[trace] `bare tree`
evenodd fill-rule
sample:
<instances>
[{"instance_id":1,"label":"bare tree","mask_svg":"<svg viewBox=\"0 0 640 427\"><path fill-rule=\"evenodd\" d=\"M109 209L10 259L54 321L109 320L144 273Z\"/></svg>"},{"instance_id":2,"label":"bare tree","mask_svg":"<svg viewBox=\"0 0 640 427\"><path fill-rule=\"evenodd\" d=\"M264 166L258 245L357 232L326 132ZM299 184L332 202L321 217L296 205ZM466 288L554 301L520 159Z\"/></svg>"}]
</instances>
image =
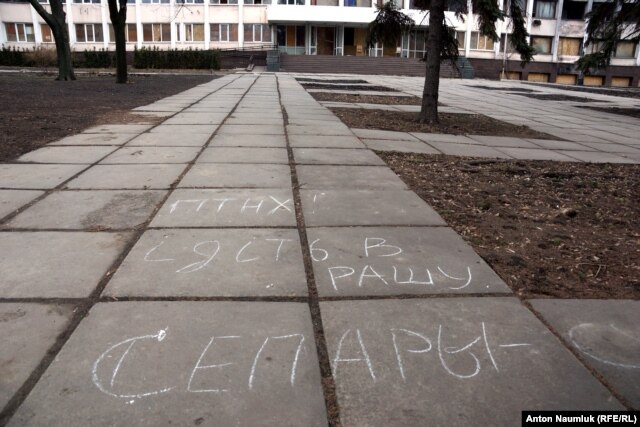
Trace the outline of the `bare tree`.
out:
<instances>
[{"instance_id":1,"label":"bare tree","mask_svg":"<svg viewBox=\"0 0 640 427\"><path fill-rule=\"evenodd\" d=\"M50 0L51 13L49 12L40 4L38 0L29 0L30 3L40 16L41 16L51 29L55 41L58 63L58 67L59 71L57 80L75 80L75 76L72 63L71 53L68 30L66 22L66 14L64 11L62 0Z\"/></svg>"},{"instance_id":2,"label":"bare tree","mask_svg":"<svg viewBox=\"0 0 640 427\"><path fill-rule=\"evenodd\" d=\"M116 83L126 83L128 79L126 49L126 32L127 0L108 0L108 5L110 14L110 18L114 29L116 53Z\"/></svg>"},{"instance_id":3,"label":"bare tree","mask_svg":"<svg viewBox=\"0 0 640 427\"><path fill-rule=\"evenodd\" d=\"M442 61L447 60L455 61L458 57L459 53L454 29L447 24L445 14L445 8L453 11L459 19L463 19L469 12L466 0L415 0L415 5L418 9L429 12L429 23L425 57L426 71L421 111L419 117L420 123L438 123L438 100L440 65ZM480 33L495 41L499 40L496 30L496 21L502 20L509 15L512 21L513 31L509 41L520 55L523 62L529 62L533 57L535 51L527 42L528 34L526 30L524 16L520 5L517 0L509 1L506 9L508 14L501 10L496 0L474 0L472 6L474 12L478 17ZM405 31L410 30L412 26L406 25L406 19L412 19L396 9L391 2L379 9L375 20L370 24L368 41L370 45L379 42L396 40L396 46L399 36L398 31L399 23L405 23L401 28ZM394 13L382 13L389 9ZM395 40L391 34L396 34Z\"/></svg>"}]
</instances>

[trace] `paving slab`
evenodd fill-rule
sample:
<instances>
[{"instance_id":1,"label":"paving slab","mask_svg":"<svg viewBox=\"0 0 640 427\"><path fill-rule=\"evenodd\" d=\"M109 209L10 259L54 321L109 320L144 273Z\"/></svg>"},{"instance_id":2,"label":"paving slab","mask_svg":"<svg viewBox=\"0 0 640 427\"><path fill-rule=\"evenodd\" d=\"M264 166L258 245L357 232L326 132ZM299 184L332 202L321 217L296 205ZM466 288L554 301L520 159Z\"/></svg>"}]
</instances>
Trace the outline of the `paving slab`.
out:
<instances>
[{"instance_id":1,"label":"paving slab","mask_svg":"<svg viewBox=\"0 0 640 427\"><path fill-rule=\"evenodd\" d=\"M286 139L284 135L263 135L243 134L223 135L217 134L211 141L210 147L267 147L286 148Z\"/></svg>"},{"instance_id":2,"label":"paving slab","mask_svg":"<svg viewBox=\"0 0 640 427\"><path fill-rule=\"evenodd\" d=\"M221 229L210 230L196 229L152 230L146 232L129 254L105 290L105 295L118 297L127 296L146 296L161 297L194 296L210 297L214 296L237 297L264 296L308 296L308 291L299 238L297 230Z\"/></svg>"},{"instance_id":3,"label":"paving slab","mask_svg":"<svg viewBox=\"0 0 640 427\"><path fill-rule=\"evenodd\" d=\"M147 220L165 195L165 191L81 190L77 191L64 191L52 193L18 215L2 227L5 228L42 229L62 229L89 230L126 229L139 226Z\"/></svg>"},{"instance_id":4,"label":"paving slab","mask_svg":"<svg viewBox=\"0 0 640 427\"><path fill-rule=\"evenodd\" d=\"M443 219L427 204L411 191L394 190L301 190L301 197L306 226L339 226L370 225L446 225Z\"/></svg>"},{"instance_id":5,"label":"paving slab","mask_svg":"<svg viewBox=\"0 0 640 427\"><path fill-rule=\"evenodd\" d=\"M601 151L611 153L618 153L616 154L627 153L636 154L640 153L640 149L620 144L610 143L594 143L586 142L582 145L585 145L591 148Z\"/></svg>"},{"instance_id":6,"label":"paving slab","mask_svg":"<svg viewBox=\"0 0 640 427\"><path fill-rule=\"evenodd\" d=\"M263 148L241 147L220 147L214 146L204 150L200 157L197 159L197 163L252 163L257 164L261 163L288 164L288 156L286 148Z\"/></svg>"},{"instance_id":7,"label":"paving slab","mask_svg":"<svg viewBox=\"0 0 640 427\"><path fill-rule=\"evenodd\" d=\"M218 134L223 135L284 135L284 127L279 124L274 124L272 125L254 125L250 126L244 125L224 125L219 128Z\"/></svg>"},{"instance_id":8,"label":"paving slab","mask_svg":"<svg viewBox=\"0 0 640 427\"><path fill-rule=\"evenodd\" d=\"M213 134L219 126L218 124L208 125L192 124L194 125L174 125L162 124L149 130L149 133L156 133L180 136L187 134L187 135L196 134L205 134L209 135Z\"/></svg>"},{"instance_id":9,"label":"paving slab","mask_svg":"<svg viewBox=\"0 0 640 427\"><path fill-rule=\"evenodd\" d=\"M333 136L329 135L301 135L289 134L289 142L291 147L302 148L350 148L357 149L366 148L359 139L352 135L348 136L344 135Z\"/></svg>"},{"instance_id":10,"label":"paving slab","mask_svg":"<svg viewBox=\"0 0 640 427\"><path fill-rule=\"evenodd\" d=\"M306 189L407 189L406 185L391 169L386 166L351 166L315 165L301 165L296 167L300 188Z\"/></svg>"},{"instance_id":11,"label":"paving slab","mask_svg":"<svg viewBox=\"0 0 640 427\"><path fill-rule=\"evenodd\" d=\"M100 125L89 128L83 131L83 133L88 134L102 133L117 134L138 134L147 131L155 125L149 124L111 124L109 125Z\"/></svg>"},{"instance_id":12,"label":"paving slab","mask_svg":"<svg viewBox=\"0 0 640 427\"><path fill-rule=\"evenodd\" d=\"M375 228L365 227L333 228L311 228L307 231L319 296L343 296L472 293L511 293L510 289L476 253L451 228L437 227L417 227Z\"/></svg>"},{"instance_id":13,"label":"paving slab","mask_svg":"<svg viewBox=\"0 0 640 427\"><path fill-rule=\"evenodd\" d=\"M610 153L599 152L591 151L577 151L559 150L558 153L574 158L581 161L592 163L637 163L637 162L623 156Z\"/></svg>"},{"instance_id":14,"label":"paving slab","mask_svg":"<svg viewBox=\"0 0 640 427\"><path fill-rule=\"evenodd\" d=\"M164 163L190 163L198 154L201 148L195 147L123 147L101 161L101 164L119 164Z\"/></svg>"},{"instance_id":15,"label":"paving slab","mask_svg":"<svg viewBox=\"0 0 640 427\"><path fill-rule=\"evenodd\" d=\"M182 147L186 146L197 147L203 147L212 135L208 133L168 133L145 133L136 137L127 143L127 147L136 146L163 146Z\"/></svg>"},{"instance_id":16,"label":"paving slab","mask_svg":"<svg viewBox=\"0 0 640 427\"><path fill-rule=\"evenodd\" d=\"M521 410L623 410L622 405L577 360L516 298L486 298L463 298L320 302L322 317L343 425L389 426L444 425L469 426L485 425L512 426L521 423Z\"/></svg>"},{"instance_id":17,"label":"paving slab","mask_svg":"<svg viewBox=\"0 0 640 427\"><path fill-rule=\"evenodd\" d=\"M444 142L433 142L428 143L446 155L470 157L477 157L496 158L508 159L513 158L507 154L492 147L467 144L460 144Z\"/></svg>"},{"instance_id":18,"label":"paving slab","mask_svg":"<svg viewBox=\"0 0 640 427\"><path fill-rule=\"evenodd\" d=\"M173 192L151 223L151 227L236 227L259 226L271 227L296 226L296 220L294 210L293 197L291 189L178 189Z\"/></svg>"},{"instance_id":19,"label":"paving slab","mask_svg":"<svg viewBox=\"0 0 640 427\"><path fill-rule=\"evenodd\" d=\"M195 188L291 188L291 172L288 165L268 164L224 164L198 163L193 166L181 181L178 186L184 188L184 187Z\"/></svg>"},{"instance_id":20,"label":"paving slab","mask_svg":"<svg viewBox=\"0 0 640 427\"><path fill-rule=\"evenodd\" d=\"M0 219L10 214L43 194L43 191L15 190L0 190Z\"/></svg>"},{"instance_id":21,"label":"paving slab","mask_svg":"<svg viewBox=\"0 0 640 427\"><path fill-rule=\"evenodd\" d=\"M392 151L416 153L427 154L441 154L439 151L421 141L386 140L380 139L361 139L369 149L379 151Z\"/></svg>"},{"instance_id":22,"label":"paving slab","mask_svg":"<svg viewBox=\"0 0 640 427\"><path fill-rule=\"evenodd\" d=\"M42 232L2 232L0 236L0 268L3 277L0 283L0 298L83 298L89 296L108 269L124 248L130 235L126 233Z\"/></svg>"},{"instance_id":23,"label":"paving slab","mask_svg":"<svg viewBox=\"0 0 640 427\"><path fill-rule=\"evenodd\" d=\"M353 134L347 126L337 122L330 125L326 123L319 125L287 125L287 131L289 135L309 135L316 136L314 135L331 136L352 136Z\"/></svg>"},{"instance_id":24,"label":"paving slab","mask_svg":"<svg viewBox=\"0 0 640 427\"><path fill-rule=\"evenodd\" d=\"M574 162L578 160L565 155L557 151L544 149L515 148L508 148L500 147L499 150L508 155L516 159L531 160L548 160L557 161Z\"/></svg>"},{"instance_id":25,"label":"paving slab","mask_svg":"<svg viewBox=\"0 0 640 427\"><path fill-rule=\"evenodd\" d=\"M422 141L427 142L448 142L464 144L479 144L479 141L474 140L467 136L463 135L444 134L432 133L411 132L410 134L414 136Z\"/></svg>"},{"instance_id":26,"label":"paving slab","mask_svg":"<svg viewBox=\"0 0 640 427\"><path fill-rule=\"evenodd\" d=\"M596 370L626 399L637 409L640 408L640 301L622 300L560 300L547 299L530 301L533 306L558 333L575 348L587 363Z\"/></svg>"},{"instance_id":27,"label":"paving slab","mask_svg":"<svg viewBox=\"0 0 640 427\"><path fill-rule=\"evenodd\" d=\"M357 129L355 128L350 130L352 130L354 134L361 138L370 139L398 140L411 141L418 141L418 138L406 132L401 132L384 130L370 129Z\"/></svg>"},{"instance_id":28,"label":"paving slab","mask_svg":"<svg viewBox=\"0 0 640 427\"><path fill-rule=\"evenodd\" d=\"M80 133L82 134L73 135L48 144L49 146L70 145L122 145L134 137L134 134L124 133L112 134L114 133L104 134L92 134Z\"/></svg>"},{"instance_id":29,"label":"paving slab","mask_svg":"<svg viewBox=\"0 0 640 427\"><path fill-rule=\"evenodd\" d=\"M10 422L9 426L46 426L129 425L134 419L136 425L287 425L326 426L327 422L311 322L307 303L228 302L120 302L98 304L82 322Z\"/></svg>"},{"instance_id":30,"label":"paving slab","mask_svg":"<svg viewBox=\"0 0 640 427\"><path fill-rule=\"evenodd\" d=\"M322 164L345 165L386 165L377 155L371 151L364 149L343 149L321 148L295 148L293 151L295 162L298 164Z\"/></svg>"},{"instance_id":31,"label":"paving slab","mask_svg":"<svg viewBox=\"0 0 640 427\"><path fill-rule=\"evenodd\" d=\"M187 165L175 164L141 164L137 165L96 165L92 167L67 184L67 188L74 189L168 189L184 170Z\"/></svg>"},{"instance_id":32,"label":"paving slab","mask_svg":"<svg viewBox=\"0 0 640 427\"><path fill-rule=\"evenodd\" d=\"M54 188L86 168L86 165L68 165L56 164L52 165L44 164L33 165L29 164L0 164L0 188L27 189L50 189Z\"/></svg>"},{"instance_id":33,"label":"paving slab","mask_svg":"<svg viewBox=\"0 0 640 427\"><path fill-rule=\"evenodd\" d=\"M54 147L46 147L35 150L24 155L17 159L17 161L24 162L28 162L54 164L92 164L103 158L117 149L117 147L93 146L83 146L67 147L58 146Z\"/></svg>"},{"instance_id":34,"label":"paving slab","mask_svg":"<svg viewBox=\"0 0 640 427\"><path fill-rule=\"evenodd\" d=\"M484 145L494 147L502 147L525 148L540 148L535 144L522 138L512 137L493 136L479 135L469 135L469 138L478 142Z\"/></svg>"},{"instance_id":35,"label":"paving slab","mask_svg":"<svg viewBox=\"0 0 640 427\"><path fill-rule=\"evenodd\" d=\"M526 140L529 141L540 147L548 149L559 150L565 150L588 151L597 151L590 147L575 142L558 140L529 139Z\"/></svg>"},{"instance_id":36,"label":"paving slab","mask_svg":"<svg viewBox=\"0 0 640 427\"><path fill-rule=\"evenodd\" d=\"M54 305L19 303L1 303L0 308L0 340L3 344L0 348L0 408L4 407L27 379L46 354L48 349L54 344L58 335L63 332L72 315L73 306L67 305Z\"/></svg>"},{"instance_id":37,"label":"paving slab","mask_svg":"<svg viewBox=\"0 0 640 427\"><path fill-rule=\"evenodd\" d=\"M180 113L164 121L163 124L168 125L208 125L221 124L227 116L227 112L223 113L201 112L203 113L193 112L188 113Z\"/></svg>"}]
</instances>

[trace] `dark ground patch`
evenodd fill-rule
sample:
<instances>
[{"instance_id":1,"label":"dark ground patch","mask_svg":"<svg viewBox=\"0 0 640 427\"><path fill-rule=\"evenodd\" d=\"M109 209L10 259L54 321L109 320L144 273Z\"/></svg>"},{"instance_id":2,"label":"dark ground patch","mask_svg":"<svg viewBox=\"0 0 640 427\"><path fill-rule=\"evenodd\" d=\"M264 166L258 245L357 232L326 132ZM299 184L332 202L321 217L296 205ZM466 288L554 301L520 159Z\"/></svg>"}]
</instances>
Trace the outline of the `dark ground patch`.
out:
<instances>
[{"instance_id":1,"label":"dark ground patch","mask_svg":"<svg viewBox=\"0 0 640 427\"><path fill-rule=\"evenodd\" d=\"M368 84L369 82L365 80L359 79L324 79L302 78L296 78L296 81L303 83L331 83L354 84Z\"/></svg>"},{"instance_id":2,"label":"dark ground patch","mask_svg":"<svg viewBox=\"0 0 640 427\"><path fill-rule=\"evenodd\" d=\"M640 88L634 88L630 87L622 88L607 88L595 87L575 86L552 84L547 86L557 89L579 92L598 94L629 98L640 98ZM524 82L525 84L536 85L546 85L539 83L530 83Z\"/></svg>"},{"instance_id":3,"label":"dark ground patch","mask_svg":"<svg viewBox=\"0 0 640 427\"><path fill-rule=\"evenodd\" d=\"M347 125L352 128L378 129L405 132L414 132L437 133L461 135L468 134L498 136L508 136L525 138L548 139L557 140L558 138L541 132L535 131L526 126L519 126L500 121L483 115L474 114L439 113L440 124L422 124L418 122L418 113L381 110L348 108L332 108L331 110Z\"/></svg>"},{"instance_id":4,"label":"dark ground patch","mask_svg":"<svg viewBox=\"0 0 640 427\"><path fill-rule=\"evenodd\" d=\"M131 76L129 84L115 84L115 76L79 76L75 82L56 82L53 76L33 73L0 73L0 89L3 112L0 116L0 161L12 160L49 142L80 132L89 127L100 124L123 123L154 119L128 113L130 109L151 103L163 98L183 91L197 85L211 81L214 76L208 75L141 75Z\"/></svg>"},{"instance_id":5,"label":"dark ground patch","mask_svg":"<svg viewBox=\"0 0 640 427\"><path fill-rule=\"evenodd\" d=\"M587 164L540 161L490 161L467 158L387 152L378 153L411 189L437 210L451 227L461 234L517 294L524 297L587 298L605 298L640 299L640 204L640 165Z\"/></svg>"},{"instance_id":6,"label":"dark ground patch","mask_svg":"<svg viewBox=\"0 0 640 427\"><path fill-rule=\"evenodd\" d=\"M348 94L325 92L312 92L311 94L313 98L319 101L341 102L356 103L380 104L391 105L421 105L422 99L414 96L397 96L352 94Z\"/></svg>"},{"instance_id":7,"label":"dark ground patch","mask_svg":"<svg viewBox=\"0 0 640 427\"><path fill-rule=\"evenodd\" d=\"M599 107L581 106L581 108L587 108L593 110L614 114L628 116L640 119L640 108L632 108L610 107Z\"/></svg>"},{"instance_id":8,"label":"dark ground patch","mask_svg":"<svg viewBox=\"0 0 640 427\"><path fill-rule=\"evenodd\" d=\"M566 101L587 103L592 102L610 102L608 101L594 100L589 98L572 96L568 95L554 94L523 94L517 93L517 95L525 96L531 98L548 101Z\"/></svg>"},{"instance_id":9,"label":"dark ground patch","mask_svg":"<svg viewBox=\"0 0 640 427\"><path fill-rule=\"evenodd\" d=\"M340 84L331 84L309 83L301 83L305 89L324 89L337 90L360 91L365 91L388 92L399 92L398 90L391 88L383 86L369 85L362 85Z\"/></svg>"},{"instance_id":10,"label":"dark ground patch","mask_svg":"<svg viewBox=\"0 0 640 427\"><path fill-rule=\"evenodd\" d=\"M531 89L521 88L499 87L481 86L471 85L467 85L467 87L477 88L487 90L499 91L510 92L520 92L524 93L539 92Z\"/></svg>"}]
</instances>

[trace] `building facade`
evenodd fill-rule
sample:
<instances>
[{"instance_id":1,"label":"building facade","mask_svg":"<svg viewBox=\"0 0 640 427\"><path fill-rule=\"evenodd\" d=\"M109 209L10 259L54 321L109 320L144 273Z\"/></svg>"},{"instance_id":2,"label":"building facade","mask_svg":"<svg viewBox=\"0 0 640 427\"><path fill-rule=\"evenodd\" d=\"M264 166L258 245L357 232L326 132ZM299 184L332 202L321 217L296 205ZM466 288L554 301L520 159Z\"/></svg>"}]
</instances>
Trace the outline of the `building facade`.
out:
<instances>
[{"instance_id":1,"label":"building facade","mask_svg":"<svg viewBox=\"0 0 640 427\"><path fill-rule=\"evenodd\" d=\"M403 37L400 46L376 46L369 50L366 46L366 27L375 17L377 0L128 0L127 33L128 49L147 47L189 49L218 48L222 49L249 48L276 44L281 51L294 55L400 56L410 58L421 58L425 53L427 15L415 8L412 0L392 0L417 23L416 29ZM526 12L530 41L538 52L534 62L553 66L554 73L526 73L529 80L549 81L549 74L560 83L575 83L575 74L568 71L582 52L585 39L585 15L597 3L592 0L521 0ZM110 24L107 0L66 0L67 19L72 49L78 51L97 49L114 49L113 31ZM30 5L22 1L0 1L0 44L10 47L25 48L54 46L51 31ZM447 19L456 29L461 54L468 58L492 64L494 68L518 57L509 46L510 20L496 24L501 41L495 42L479 34L477 19L472 12L470 19L458 20L452 12L447 12ZM620 86L635 85L640 64L640 47L634 42L620 42L611 64L622 75L610 77L608 82ZM509 77L519 78L518 71L512 71ZM593 75L595 85L600 77ZM504 6L507 0L497 0ZM49 0L42 0L44 7Z\"/></svg>"}]
</instances>

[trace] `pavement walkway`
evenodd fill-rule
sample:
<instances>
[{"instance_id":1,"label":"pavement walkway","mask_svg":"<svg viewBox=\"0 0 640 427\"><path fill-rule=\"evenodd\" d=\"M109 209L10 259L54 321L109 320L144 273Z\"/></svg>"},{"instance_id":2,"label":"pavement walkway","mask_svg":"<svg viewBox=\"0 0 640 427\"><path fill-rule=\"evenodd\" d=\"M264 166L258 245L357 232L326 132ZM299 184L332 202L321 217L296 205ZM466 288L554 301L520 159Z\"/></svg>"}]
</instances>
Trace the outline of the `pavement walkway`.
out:
<instances>
[{"instance_id":1,"label":"pavement walkway","mask_svg":"<svg viewBox=\"0 0 640 427\"><path fill-rule=\"evenodd\" d=\"M513 425L520 422L520 410L640 408L639 301L520 300L456 233L364 144L361 138L315 100L288 74L233 74L137 109L140 113L165 117L163 123L97 126L28 154L13 163L0 165L0 343L0 425L20 426L153 425L405 425Z\"/></svg>"}]
</instances>

